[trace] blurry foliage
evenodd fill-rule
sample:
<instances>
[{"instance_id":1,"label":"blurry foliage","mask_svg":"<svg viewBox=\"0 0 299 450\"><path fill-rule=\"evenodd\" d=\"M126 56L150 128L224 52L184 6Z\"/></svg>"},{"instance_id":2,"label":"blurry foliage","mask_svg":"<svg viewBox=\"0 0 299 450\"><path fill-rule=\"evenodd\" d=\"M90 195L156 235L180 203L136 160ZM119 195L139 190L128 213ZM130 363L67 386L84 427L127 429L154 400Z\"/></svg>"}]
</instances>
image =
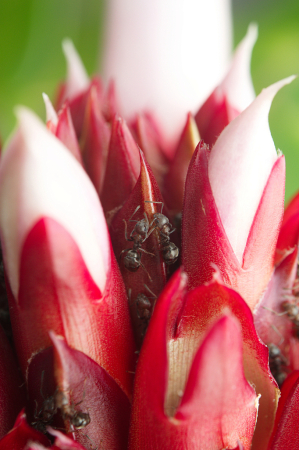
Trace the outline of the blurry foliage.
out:
<instances>
[{"instance_id":1,"label":"blurry foliage","mask_svg":"<svg viewBox=\"0 0 299 450\"><path fill-rule=\"evenodd\" d=\"M57 83L65 74L65 63L61 48L62 38L70 37L81 55L88 72L93 73L97 69L104 19L104 0L0 0L0 135L5 139L11 131L14 124L13 107L17 104L23 104L33 108L41 117L45 116L41 93L45 92L53 99ZM299 2L292 0L232 0L233 4L235 45L245 35L248 24L253 20L259 24L259 37L253 53L252 66L252 77L257 94L264 87L276 81L299 71ZM281 149L286 156L287 164L287 178L286 195L288 199L299 187L299 127L297 123L299 119L299 80L295 80L292 84L284 88L274 100L270 115L270 127L276 146Z\"/></svg>"},{"instance_id":2,"label":"blurry foliage","mask_svg":"<svg viewBox=\"0 0 299 450\"><path fill-rule=\"evenodd\" d=\"M100 31L103 21L103 10L104 0L0 0L0 130L1 136L6 137L11 132L14 122L13 107L17 104L23 104L32 108L44 118L44 108L41 93L45 92L53 99L58 81L63 79L65 75L65 62L61 47L62 40L66 37L70 37L83 57L86 68L89 73L95 72L97 68L100 43Z\"/></svg>"}]
</instances>

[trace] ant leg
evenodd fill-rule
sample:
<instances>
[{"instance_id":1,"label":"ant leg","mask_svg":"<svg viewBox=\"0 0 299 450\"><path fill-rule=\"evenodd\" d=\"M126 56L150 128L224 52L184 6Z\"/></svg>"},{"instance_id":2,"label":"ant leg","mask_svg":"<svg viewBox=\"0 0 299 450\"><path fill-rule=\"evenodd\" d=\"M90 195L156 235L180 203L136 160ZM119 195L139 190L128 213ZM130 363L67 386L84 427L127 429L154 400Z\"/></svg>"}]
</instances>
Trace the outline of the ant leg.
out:
<instances>
[{"instance_id":1,"label":"ant leg","mask_svg":"<svg viewBox=\"0 0 299 450\"><path fill-rule=\"evenodd\" d=\"M141 248L138 249L138 250L143 252L152 256L155 256L155 254L153 254Z\"/></svg>"},{"instance_id":2,"label":"ant leg","mask_svg":"<svg viewBox=\"0 0 299 450\"><path fill-rule=\"evenodd\" d=\"M148 235L148 233L150 226L148 217L145 211L144 214L144 215L146 223L146 227L147 231L146 230L146 235L145 239L147 239Z\"/></svg>"},{"instance_id":3,"label":"ant leg","mask_svg":"<svg viewBox=\"0 0 299 450\"><path fill-rule=\"evenodd\" d=\"M150 231L142 241L142 243L149 237L156 228L157 227L153 227ZM150 226L153 224L150 224L149 227L150 229ZM154 220L156 220L155 218Z\"/></svg>"},{"instance_id":4,"label":"ant leg","mask_svg":"<svg viewBox=\"0 0 299 450\"><path fill-rule=\"evenodd\" d=\"M131 216L129 220L129 221L133 221L131 220L132 218L138 210L139 208L140 210L140 205L138 206L137 207Z\"/></svg>"},{"instance_id":5,"label":"ant leg","mask_svg":"<svg viewBox=\"0 0 299 450\"><path fill-rule=\"evenodd\" d=\"M149 292L150 293L154 296L152 297L156 299L157 297L150 289L145 283L144 285L145 287Z\"/></svg>"},{"instance_id":6,"label":"ant leg","mask_svg":"<svg viewBox=\"0 0 299 450\"><path fill-rule=\"evenodd\" d=\"M127 236L127 223L125 219L123 219L123 221L125 224L125 239L130 242L131 240L132 242L131 236L131 234L129 239Z\"/></svg>"},{"instance_id":7,"label":"ant leg","mask_svg":"<svg viewBox=\"0 0 299 450\"><path fill-rule=\"evenodd\" d=\"M162 214L164 203L163 202L151 201L145 201L145 203L148 203L161 204L161 212Z\"/></svg>"},{"instance_id":8,"label":"ant leg","mask_svg":"<svg viewBox=\"0 0 299 450\"><path fill-rule=\"evenodd\" d=\"M172 233L177 229L175 228L174 228L170 231L169 231L168 235Z\"/></svg>"},{"instance_id":9,"label":"ant leg","mask_svg":"<svg viewBox=\"0 0 299 450\"><path fill-rule=\"evenodd\" d=\"M134 231L135 233L135 227L136 229L137 223L140 221L135 221L137 222L134 227L130 234L130 236L129 241L133 241L133 238L132 238Z\"/></svg>"},{"instance_id":10,"label":"ant leg","mask_svg":"<svg viewBox=\"0 0 299 450\"><path fill-rule=\"evenodd\" d=\"M125 238L128 242L129 240L127 236L127 223L125 219L123 219L123 221L125 224Z\"/></svg>"},{"instance_id":11,"label":"ant leg","mask_svg":"<svg viewBox=\"0 0 299 450\"><path fill-rule=\"evenodd\" d=\"M283 336L276 326L272 324L271 327L281 338L281 339L278 344L279 347L284 341L284 337Z\"/></svg>"},{"instance_id":12,"label":"ant leg","mask_svg":"<svg viewBox=\"0 0 299 450\"><path fill-rule=\"evenodd\" d=\"M270 308L263 306L262 307L262 308L267 310L273 313L278 316L282 316L288 313L286 312L288 311L286 311L279 313L276 311Z\"/></svg>"},{"instance_id":13,"label":"ant leg","mask_svg":"<svg viewBox=\"0 0 299 450\"><path fill-rule=\"evenodd\" d=\"M146 272L148 276L150 281L152 282L152 279L149 273L146 269L142 262L140 262L140 264L143 268L145 272Z\"/></svg>"}]
</instances>

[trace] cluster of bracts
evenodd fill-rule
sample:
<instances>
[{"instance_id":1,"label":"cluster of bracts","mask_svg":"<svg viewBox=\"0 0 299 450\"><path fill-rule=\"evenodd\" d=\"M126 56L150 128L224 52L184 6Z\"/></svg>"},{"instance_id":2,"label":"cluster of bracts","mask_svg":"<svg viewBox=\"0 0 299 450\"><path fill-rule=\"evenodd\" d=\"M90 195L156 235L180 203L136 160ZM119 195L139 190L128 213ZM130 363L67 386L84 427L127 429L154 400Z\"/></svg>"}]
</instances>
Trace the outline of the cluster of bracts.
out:
<instances>
[{"instance_id":1,"label":"cluster of bracts","mask_svg":"<svg viewBox=\"0 0 299 450\"><path fill-rule=\"evenodd\" d=\"M55 112L46 96L47 126L26 109L19 110L19 126L2 157L0 168L0 227L4 266L1 276L0 320L8 337L0 329L0 404L0 450L83 450L161 450L185 449L192 450L297 450L299 403L299 283L298 278L299 196L295 197L284 213L285 157L276 154L270 134L260 137L260 122L265 124L272 99L278 90L292 79L269 86L244 112L234 109L220 86L215 90L193 118L191 113L176 144L165 142L151 114L139 114L128 124L120 117L113 84L105 90L100 79L96 77L70 97L68 81L60 88ZM244 204L235 197L235 188L223 199L217 185L223 171L236 164L235 177L224 177L224 189L237 178L244 196L243 181L247 180L252 191L260 155L255 149L259 141L270 148L257 196L244 211L251 210L245 232L235 237L245 223L234 206ZM247 176L252 168L253 179Z\"/></svg>"}]
</instances>

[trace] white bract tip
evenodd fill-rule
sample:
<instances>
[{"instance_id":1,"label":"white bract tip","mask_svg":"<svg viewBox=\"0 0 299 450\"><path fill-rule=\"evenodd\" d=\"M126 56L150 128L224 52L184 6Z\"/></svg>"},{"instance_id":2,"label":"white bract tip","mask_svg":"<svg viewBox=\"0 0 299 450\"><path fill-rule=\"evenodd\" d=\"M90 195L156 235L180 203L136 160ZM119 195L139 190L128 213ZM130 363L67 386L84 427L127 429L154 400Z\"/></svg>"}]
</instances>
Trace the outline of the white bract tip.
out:
<instances>
[{"instance_id":1,"label":"white bract tip","mask_svg":"<svg viewBox=\"0 0 299 450\"><path fill-rule=\"evenodd\" d=\"M57 126L58 122L58 117L56 112L47 94L43 93L42 94L45 106L46 112L46 122L50 121L54 124L53 125Z\"/></svg>"},{"instance_id":2,"label":"white bract tip","mask_svg":"<svg viewBox=\"0 0 299 450\"><path fill-rule=\"evenodd\" d=\"M258 28L256 24L250 24L246 35L237 48L230 68L226 76L218 89L221 95L225 95L231 105L239 112L243 111L255 98L255 94L250 73L250 67L252 51L258 35Z\"/></svg>"},{"instance_id":3,"label":"white bract tip","mask_svg":"<svg viewBox=\"0 0 299 450\"><path fill-rule=\"evenodd\" d=\"M241 264L249 232L264 189L273 166L277 158L277 154L268 124L268 116L272 101L277 92L284 86L294 80L294 75L274 84L263 90L247 109L243 112L225 128L216 142L211 152L209 164L209 178L217 207L228 238L239 261Z\"/></svg>"},{"instance_id":4,"label":"white bract tip","mask_svg":"<svg viewBox=\"0 0 299 450\"><path fill-rule=\"evenodd\" d=\"M107 82L111 77L115 80L121 103L122 109L128 117L143 109L154 111L169 137L173 137L184 124L186 111L195 111L208 94L221 80L229 62L231 47L231 6L229 0L213 0L207 1L187 0L183 1L163 0L109 0L103 66L103 75Z\"/></svg>"},{"instance_id":5,"label":"white bract tip","mask_svg":"<svg viewBox=\"0 0 299 450\"><path fill-rule=\"evenodd\" d=\"M8 276L14 295L18 295L20 259L23 243L31 229L41 218L48 217L53 219L63 226L76 242L91 276L103 293L105 287L107 272L110 266L110 252L108 232L101 206L95 189L81 166L59 140L51 134L37 116L28 109L21 107L16 110L19 124L15 133L10 141L1 161L0 172L0 226L5 252ZM63 248L55 248L55 237L51 237L49 245L53 245L53 269L63 278L64 262Z\"/></svg>"},{"instance_id":6,"label":"white bract tip","mask_svg":"<svg viewBox=\"0 0 299 450\"><path fill-rule=\"evenodd\" d=\"M65 98L72 99L82 92L88 88L89 82L89 78L79 55L74 46L73 42L69 39L65 39L62 43L63 52L66 58L67 64L67 74L66 87Z\"/></svg>"}]
</instances>

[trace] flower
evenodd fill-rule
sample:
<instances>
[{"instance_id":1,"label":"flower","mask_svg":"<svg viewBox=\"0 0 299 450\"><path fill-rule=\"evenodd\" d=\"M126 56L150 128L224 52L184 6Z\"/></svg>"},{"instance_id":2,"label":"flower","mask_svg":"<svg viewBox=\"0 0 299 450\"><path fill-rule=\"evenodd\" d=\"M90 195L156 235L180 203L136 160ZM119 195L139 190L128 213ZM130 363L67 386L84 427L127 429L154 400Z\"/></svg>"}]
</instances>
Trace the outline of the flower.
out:
<instances>
[{"instance_id":1,"label":"flower","mask_svg":"<svg viewBox=\"0 0 299 450\"><path fill-rule=\"evenodd\" d=\"M36 450L155 449L219 450L224 448L247 450L297 449L298 391L298 318L297 246L298 236L296 199L286 212L282 227L284 184L284 157L276 151L268 126L268 114L272 100L279 89L293 80L291 76L265 89L255 98L248 72L251 50L256 38L256 29L253 25L239 48L226 76L194 116L189 112L181 133L164 131L152 111L141 111L124 121L119 106L117 92L118 85L124 102L121 78L106 87L98 76L90 80L71 42L62 44L68 61L68 78L59 91L56 110L44 93L47 117L46 126L27 108L17 108L18 126L8 143L0 164L0 231L6 282L16 350L28 393L26 409L17 369L5 343L0 355L6 362L0 396L4 413L0 450L11 448ZM177 128L183 113L164 100L157 116L167 107L167 121ZM146 5L146 15L151 11L154 20L160 19L159 8L169 6L168 1ZM111 11L130 13L128 3L111 1ZM182 10L179 2L170 9L169 28ZM148 96L160 92L159 82L151 84L153 91L141 91ZM182 221L182 243L178 230ZM130 70L137 66L126 63ZM19 402L9 403L16 396Z\"/></svg>"}]
</instances>

